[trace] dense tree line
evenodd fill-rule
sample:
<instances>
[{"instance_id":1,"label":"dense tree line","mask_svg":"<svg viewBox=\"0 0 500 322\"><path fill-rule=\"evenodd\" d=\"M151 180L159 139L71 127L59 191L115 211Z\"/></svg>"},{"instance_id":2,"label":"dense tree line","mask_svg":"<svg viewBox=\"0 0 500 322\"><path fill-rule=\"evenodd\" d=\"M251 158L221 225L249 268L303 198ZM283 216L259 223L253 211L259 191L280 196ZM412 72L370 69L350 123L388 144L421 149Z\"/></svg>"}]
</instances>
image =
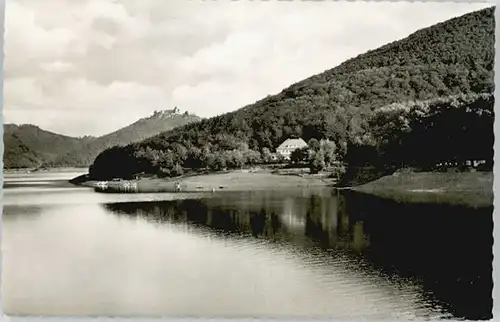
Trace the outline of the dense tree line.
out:
<instances>
[{"instance_id":1,"label":"dense tree line","mask_svg":"<svg viewBox=\"0 0 500 322\"><path fill-rule=\"evenodd\" d=\"M434 170L438 164L448 163L464 167L468 161L484 161L491 166L493 161L494 121L494 96L490 94L464 94L456 96L433 99L433 100L391 104L376 111L369 120L363 141L350 145L345 160L352 166L370 166L390 168L397 168L410 167L426 170Z\"/></svg>"},{"instance_id":2,"label":"dense tree line","mask_svg":"<svg viewBox=\"0 0 500 322\"><path fill-rule=\"evenodd\" d=\"M310 173L314 174L319 172L322 170L335 164L340 158L338 154L339 152L335 143L331 141L327 141L323 140L319 141L314 138L309 140L307 147L301 148L296 150L291 153L291 161L296 164L304 164L308 166L310 170Z\"/></svg>"},{"instance_id":3,"label":"dense tree line","mask_svg":"<svg viewBox=\"0 0 500 322\"><path fill-rule=\"evenodd\" d=\"M349 60L334 68L292 85L281 92L233 112L177 128L131 145L106 151L96 158L91 171L96 177L122 175L130 176L141 172L161 174L172 176L184 169L237 167L250 162L243 155L249 151L262 159L264 154L272 151L287 138L300 137L307 141L328 139L335 144L335 156L340 160L352 158L356 151L365 148L367 153L378 153L364 143L375 134L368 131L374 117L379 117L378 109L396 102L426 101L440 97L450 97L493 92L494 28L494 8L488 8L453 19L419 31L402 40L397 41ZM144 157L139 151L148 151L148 157ZM322 165L320 152L317 163ZM355 150L348 155L349 146Z\"/></svg>"}]
</instances>

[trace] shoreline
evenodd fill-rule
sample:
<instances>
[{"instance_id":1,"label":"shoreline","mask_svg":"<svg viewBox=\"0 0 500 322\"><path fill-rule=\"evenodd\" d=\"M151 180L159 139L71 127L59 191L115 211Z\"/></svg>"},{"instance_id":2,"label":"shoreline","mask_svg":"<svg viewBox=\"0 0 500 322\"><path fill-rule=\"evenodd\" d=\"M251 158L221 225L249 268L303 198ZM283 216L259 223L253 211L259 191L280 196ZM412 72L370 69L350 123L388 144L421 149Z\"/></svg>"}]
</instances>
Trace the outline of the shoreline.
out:
<instances>
[{"instance_id":1,"label":"shoreline","mask_svg":"<svg viewBox=\"0 0 500 322\"><path fill-rule=\"evenodd\" d=\"M74 185L91 187L102 193L146 193L205 192L238 191L277 190L326 187L357 192L405 203L431 203L457 205L472 207L487 207L493 205L493 172L471 172L455 173L421 172L395 173L361 185L349 187L335 187L336 181L324 174L314 175L302 172L278 171L261 170L238 170L205 174L192 174L174 178L141 178L137 180L109 181L106 186L99 188L98 181L85 181L80 178L80 182L76 182L78 178L71 180ZM176 189L179 183L180 190Z\"/></svg>"},{"instance_id":2,"label":"shoreline","mask_svg":"<svg viewBox=\"0 0 500 322\"><path fill-rule=\"evenodd\" d=\"M481 172L444 173L438 172L419 172L397 173L380 178L362 185L346 188L348 190L360 193L368 194L383 198L405 203L430 203L439 204L458 205L476 208L489 207L493 206L493 171Z\"/></svg>"},{"instance_id":3,"label":"shoreline","mask_svg":"<svg viewBox=\"0 0 500 322\"><path fill-rule=\"evenodd\" d=\"M173 178L141 178L136 180L108 181L106 187L99 187L99 181L83 181L76 184L77 178L73 179L73 184L95 188L98 192L111 193L126 193L181 192L205 192L238 191L273 190L280 190L294 188L303 188L324 187L333 186L335 180L328 178L324 175L294 174L273 173L269 171L258 171L237 170L233 171L221 172L206 174L196 174ZM179 182L180 191L176 188Z\"/></svg>"},{"instance_id":4,"label":"shoreline","mask_svg":"<svg viewBox=\"0 0 500 322\"><path fill-rule=\"evenodd\" d=\"M87 172L89 168L79 167L58 167L56 168L25 168L13 169L15 168L9 169L3 169L3 173L6 174L16 174L37 173L49 173L58 172L62 173L83 172Z\"/></svg>"}]
</instances>

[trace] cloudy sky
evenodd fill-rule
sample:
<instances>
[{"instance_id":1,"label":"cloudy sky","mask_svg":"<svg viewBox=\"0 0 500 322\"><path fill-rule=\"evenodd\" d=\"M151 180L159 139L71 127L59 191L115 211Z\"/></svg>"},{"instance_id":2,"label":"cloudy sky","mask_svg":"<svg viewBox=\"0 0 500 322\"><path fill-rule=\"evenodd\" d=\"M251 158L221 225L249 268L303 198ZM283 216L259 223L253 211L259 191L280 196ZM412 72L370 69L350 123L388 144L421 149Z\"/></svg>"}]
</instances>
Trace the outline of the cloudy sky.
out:
<instances>
[{"instance_id":1,"label":"cloudy sky","mask_svg":"<svg viewBox=\"0 0 500 322\"><path fill-rule=\"evenodd\" d=\"M169 109L175 107L206 117L237 109L270 94L277 93L292 83L335 66L346 59L394 40L402 38L419 29L456 16L488 6L484 4L433 3L309 2L255 1L119 0L6 0L4 94L4 121L10 123L33 123L44 129L73 136L105 134L151 114L154 110Z\"/></svg>"}]
</instances>

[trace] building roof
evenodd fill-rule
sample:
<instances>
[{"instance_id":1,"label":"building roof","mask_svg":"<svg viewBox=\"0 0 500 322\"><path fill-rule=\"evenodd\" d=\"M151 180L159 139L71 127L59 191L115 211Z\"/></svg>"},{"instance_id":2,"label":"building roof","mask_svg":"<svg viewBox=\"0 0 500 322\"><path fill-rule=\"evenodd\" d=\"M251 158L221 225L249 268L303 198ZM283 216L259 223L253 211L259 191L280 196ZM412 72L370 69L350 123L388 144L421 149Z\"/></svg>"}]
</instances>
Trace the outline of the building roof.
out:
<instances>
[{"instance_id":1,"label":"building roof","mask_svg":"<svg viewBox=\"0 0 500 322\"><path fill-rule=\"evenodd\" d=\"M277 149L280 149L290 147L302 147L307 146L307 144L303 139L299 138L297 139L289 139L285 140L282 144L279 145Z\"/></svg>"}]
</instances>

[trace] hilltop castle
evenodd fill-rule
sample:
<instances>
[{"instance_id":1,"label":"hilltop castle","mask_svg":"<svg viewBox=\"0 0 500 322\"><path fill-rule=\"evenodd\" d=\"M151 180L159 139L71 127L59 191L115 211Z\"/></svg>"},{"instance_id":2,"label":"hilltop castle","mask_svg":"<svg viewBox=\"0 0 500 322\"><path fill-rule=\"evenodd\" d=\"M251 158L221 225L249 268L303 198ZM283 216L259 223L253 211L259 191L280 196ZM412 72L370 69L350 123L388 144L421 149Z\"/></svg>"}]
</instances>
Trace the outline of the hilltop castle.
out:
<instances>
[{"instance_id":1,"label":"hilltop castle","mask_svg":"<svg viewBox=\"0 0 500 322\"><path fill-rule=\"evenodd\" d=\"M154 111L153 116L154 117L170 117L172 116L180 113L180 109L178 107L174 107L174 109L164 110L158 111Z\"/></svg>"}]
</instances>

